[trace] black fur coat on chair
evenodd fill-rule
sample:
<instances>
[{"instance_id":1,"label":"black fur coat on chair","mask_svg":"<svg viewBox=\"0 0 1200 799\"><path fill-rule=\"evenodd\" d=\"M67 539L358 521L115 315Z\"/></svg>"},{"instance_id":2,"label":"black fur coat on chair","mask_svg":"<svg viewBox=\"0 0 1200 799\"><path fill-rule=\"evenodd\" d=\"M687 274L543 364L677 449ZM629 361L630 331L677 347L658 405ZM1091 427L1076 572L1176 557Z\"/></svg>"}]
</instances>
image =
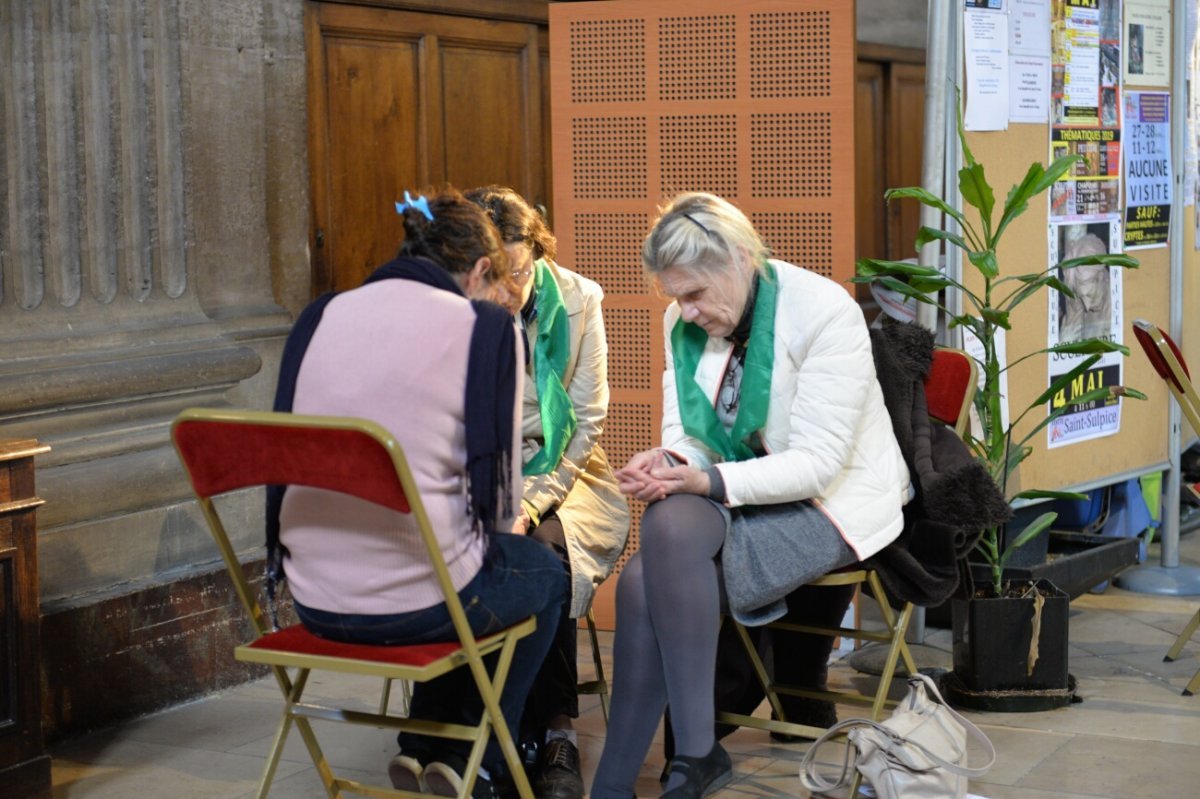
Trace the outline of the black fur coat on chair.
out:
<instances>
[{"instance_id":1,"label":"black fur coat on chair","mask_svg":"<svg viewBox=\"0 0 1200 799\"><path fill-rule=\"evenodd\" d=\"M983 464L977 461L954 431L929 417L923 384L931 365L934 346L933 333L917 325L889 321L880 329L870 331L876 370L897 439L907 463L916 495L904 508L905 528L895 542L865 562L877 570L888 592L895 599L925 606L941 604L959 587L959 562L971 552L984 530L1009 520L1012 510Z\"/></svg>"}]
</instances>

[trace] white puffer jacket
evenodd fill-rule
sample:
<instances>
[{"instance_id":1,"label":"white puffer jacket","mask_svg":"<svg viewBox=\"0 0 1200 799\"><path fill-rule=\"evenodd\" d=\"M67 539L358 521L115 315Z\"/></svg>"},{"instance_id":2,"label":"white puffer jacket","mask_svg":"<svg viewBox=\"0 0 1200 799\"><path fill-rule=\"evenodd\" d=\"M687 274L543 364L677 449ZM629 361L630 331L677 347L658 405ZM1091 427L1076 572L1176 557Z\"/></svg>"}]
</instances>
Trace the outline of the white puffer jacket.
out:
<instances>
[{"instance_id":1,"label":"white puffer jacket","mask_svg":"<svg viewBox=\"0 0 1200 799\"><path fill-rule=\"evenodd\" d=\"M781 261L772 261L778 280L771 400L763 435L767 455L756 459L719 464L729 507L769 504L811 499L834 523L860 559L871 556L899 536L903 522L901 509L909 494L909 474L893 432L876 377L867 326L858 305L843 287L820 275ZM666 311L667 366L664 377L663 447L703 470L720 461L718 456L684 431L679 414L669 335L681 313L675 302ZM710 338L698 364L695 381L715 403L733 347L729 340Z\"/></svg>"}]
</instances>

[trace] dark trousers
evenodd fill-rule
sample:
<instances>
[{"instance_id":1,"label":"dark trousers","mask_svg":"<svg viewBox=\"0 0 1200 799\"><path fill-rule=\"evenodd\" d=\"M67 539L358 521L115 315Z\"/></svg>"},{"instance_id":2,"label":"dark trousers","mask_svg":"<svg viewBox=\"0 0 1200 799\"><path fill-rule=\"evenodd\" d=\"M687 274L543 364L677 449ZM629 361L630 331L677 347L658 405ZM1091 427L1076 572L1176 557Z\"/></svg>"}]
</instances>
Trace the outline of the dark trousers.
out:
<instances>
[{"instance_id":1,"label":"dark trousers","mask_svg":"<svg viewBox=\"0 0 1200 799\"><path fill-rule=\"evenodd\" d=\"M559 614L570 593L569 581L558 560L533 539L506 533L488 534L488 548L480 572L458 593L472 631L476 636L497 632L535 614L538 628L517 643L499 704L513 735L517 734L526 697L556 633ZM313 633L338 641L381 644L416 644L458 640L445 603L412 612L387 615L347 615L309 609L295 603L301 622ZM482 714L482 701L468 668L463 666L433 680L415 685L410 710L411 717L468 725L477 725ZM466 759L470 742L430 738L403 732L398 738L402 750L424 761L450 753ZM505 772L503 757L493 737L484 756L484 764L489 770ZM485 657L490 672L494 668L496 655Z\"/></svg>"},{"instance_id":2,"label":"dark trousers","mask_svg":"<svg viewBox=\"0 0 1200 799\"><path fill-rule=\"evenodd\" d=\"M565 715L571 718L578 718L577 620L570 617L571 596L569 591L563 603L559 620L551 646L531 687L523 716L521 740L539 743L543 740L548 723L554 716ZM565 574L570 575L570 565L562 523L552 511L528 534L557 557Z\"/></svg>"},{"instance_id":3,"label":"dark trousers","mask_svg":"<svg viewBox=\"0 0 1200 799\"><path fill-rule=\"evenodd\" d=\"M827 665L834 641L834 637L746 627L760 654L767 653L764 664L777 683L820 689L826 686ZM719 636L714 690L716 710L748 715L752 713L766 696L732 621L725 617ZM831 587L802 586L787 596L788 611L782 620L799 624L838 626L853 599L855 586ZM822 722L821 715L833 713L830 703L805 698L780 695L779 699L789 721L801 723ZM667 759L673 756L674 746L669 723L665 732L664 751ZM735 725L716 724L716 738L722 738L737 730Z\"/></svg>"}]
</instances>

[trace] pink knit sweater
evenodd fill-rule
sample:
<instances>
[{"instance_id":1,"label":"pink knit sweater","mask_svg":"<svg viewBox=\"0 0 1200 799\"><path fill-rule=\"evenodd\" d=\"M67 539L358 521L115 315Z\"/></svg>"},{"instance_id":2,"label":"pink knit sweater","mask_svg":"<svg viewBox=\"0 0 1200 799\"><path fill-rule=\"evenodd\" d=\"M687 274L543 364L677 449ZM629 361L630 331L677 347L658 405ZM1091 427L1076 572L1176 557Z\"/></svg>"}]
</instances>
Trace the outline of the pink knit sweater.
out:
<instances>
[{"instance_id":1,"label":"pink knit sweater","mask_svg":"<svg viewBox=\"0 0 1200 799\"><path fill-rule=\"evenodd\" d=\"M460 589L477 574L483 559L485 540L470 533L466 505L464 402L469 343L475 315L467 299L408 280L383 280L337 296L326 308L302 361L292 407L295 413L358 416L377 421L393 433L403 448L456 589ZM339 613L376 615L409 612L443 601L412 518L370 503L317 489L290 487L281 509L281 541L291 554L284 566L293 596L306 607ZM519 507L519 446L514 442L513 507ZM515 402L514 432L520 433L520 402ZM517 397L521 397L521 379L518 375Z\"/></svg>"}]
</instances>

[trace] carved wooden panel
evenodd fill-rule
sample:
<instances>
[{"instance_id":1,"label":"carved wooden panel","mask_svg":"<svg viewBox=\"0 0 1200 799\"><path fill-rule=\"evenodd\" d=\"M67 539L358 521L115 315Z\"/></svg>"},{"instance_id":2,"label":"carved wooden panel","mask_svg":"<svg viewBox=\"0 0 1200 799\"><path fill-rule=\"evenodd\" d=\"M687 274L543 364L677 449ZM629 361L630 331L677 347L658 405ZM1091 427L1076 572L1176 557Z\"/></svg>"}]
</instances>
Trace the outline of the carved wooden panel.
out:
<instances>
[{"instance_id":1,"label":"carved wooden panel","mask_svg":"<svg viewBox=\"0 0 1200 799\"><path fill-rule=\"evenodd\" d=\"M50 450L33 439L0 441L0 785L4 785L4 794L39 799L50 796L49 757L45 754L41 724L41 671L39 657L39 613L35 510L43 502L34 495L34 456Z\"/></svg>"},{"instance_id":2,"label":"carved wooden panel","mask_svg":"<svg viewBox=\"0 0 1200 799\"><path fill-rule=\"evenodd\" d=\"M544 25L329 3L307 5L310 171L312 180L314 293L357 287L374 268L393 257L401 241L403 226L393 207L405 190L422 190L449 182L463 190L493 182L511 186L533 203L549 203L544 72L548 42Z\"/></svg>"}]
</instances>

